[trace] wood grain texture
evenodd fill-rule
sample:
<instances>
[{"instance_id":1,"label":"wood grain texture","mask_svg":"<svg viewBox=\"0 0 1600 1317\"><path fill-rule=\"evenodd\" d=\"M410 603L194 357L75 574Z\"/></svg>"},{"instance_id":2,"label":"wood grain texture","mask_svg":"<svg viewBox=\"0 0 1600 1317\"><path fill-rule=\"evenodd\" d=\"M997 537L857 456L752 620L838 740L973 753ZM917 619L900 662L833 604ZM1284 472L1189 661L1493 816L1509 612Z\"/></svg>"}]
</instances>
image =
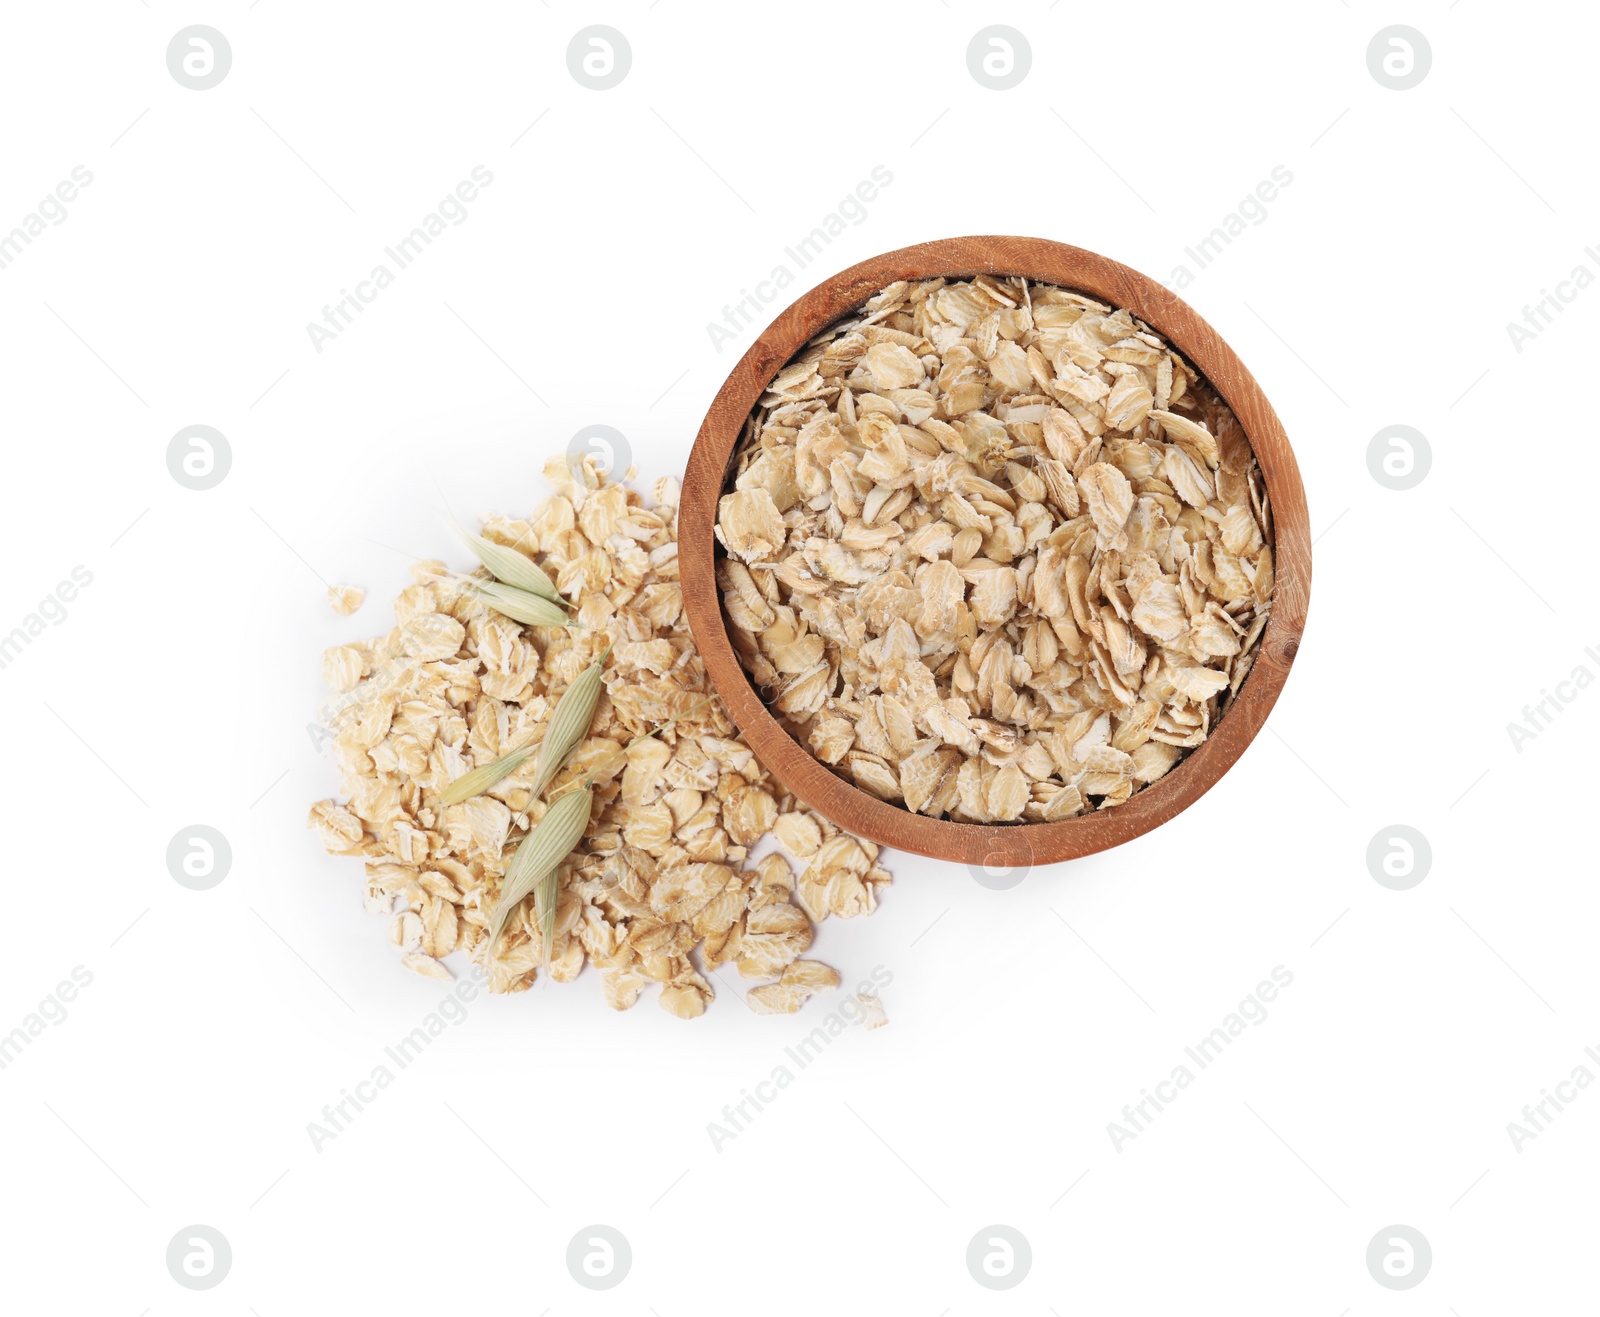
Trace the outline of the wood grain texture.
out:
<instances>
[{"instance_id":1,"label":"wood grain texture","mask_svg":"<svg viewBox=\"0 0 1600 1317\"><path fill-rule=\"evenodd\" d=\"M1278 417L1246 366L1196 311L1156 281L1096 253L1048 240L1005 236L974 236L936 241L894 251L862 262L809 291L776 318L734 367L710 406L688 461L679 516L679 562L687 617L713 685L759 759L796 797L843 828L888 846L946 860L999 867L1049 863L1087 855L1121 844L1172 818L1212 787L1255 738L1282 689L1299 648L1309 603L1311 550L1306 500L1296 459ZM1206 741L1158 782L1135 793L1126 804L1058 823L979 825L927 818L876 798L833 773L785 731L753 688L730 643L715 578L717 505L743 425L770 379L808 340L894 281L982 274L1018 276L1079 291L1129 311L1152 327L1206 377L1233 411L1254 448L1270 497L1276 579L1272 613L1252 670L1234 701Z\"/></svg>"}]
</instances>

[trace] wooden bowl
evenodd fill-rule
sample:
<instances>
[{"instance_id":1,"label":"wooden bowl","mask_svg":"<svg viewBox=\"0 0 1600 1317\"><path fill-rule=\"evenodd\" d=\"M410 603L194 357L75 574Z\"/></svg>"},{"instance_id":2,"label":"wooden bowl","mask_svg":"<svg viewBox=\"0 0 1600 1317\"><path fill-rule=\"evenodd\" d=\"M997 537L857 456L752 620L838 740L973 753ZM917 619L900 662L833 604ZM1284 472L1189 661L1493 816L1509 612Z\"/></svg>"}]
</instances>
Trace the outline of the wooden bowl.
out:
<instances>
[{"instance_id":1,"label":"wooden bowl","mask_svg":"<svg viewBox=\"0 0 1600 1317\"><path fill-rule=\"evenodd\" d=\"M791 793L842 828L891 847L968 865L1014 868L1081 857L1121 844L1172 818L1214 785L1258 733L1284 684L1304 630L1311 579L1311 550L1306 501L1297 463L1280 421L1254 378L1228 345L1193 309L1162 285L1126 266L1083 249L1047 240L1005 236L973 236L930 242L876 256L838 274L800 297L770 324L732 370L710 406L688 460L679 515L679 561L687 617L712 683L758 758ZM1205 741L1158 781L1134 793L1126 803L1060 822L981 825L925 817L871 795L833 773L782 727L752 685L730 642L715 576L717 507L744 424L769 381L808 341L894 281L980 275L1015 276L1076 290L1129 311L1163 337L1211 383L1238 419L1256 454L1273 510L1275 585L1272 612L1252 669L1234 700Z\"/></svg>"}]
</instances>

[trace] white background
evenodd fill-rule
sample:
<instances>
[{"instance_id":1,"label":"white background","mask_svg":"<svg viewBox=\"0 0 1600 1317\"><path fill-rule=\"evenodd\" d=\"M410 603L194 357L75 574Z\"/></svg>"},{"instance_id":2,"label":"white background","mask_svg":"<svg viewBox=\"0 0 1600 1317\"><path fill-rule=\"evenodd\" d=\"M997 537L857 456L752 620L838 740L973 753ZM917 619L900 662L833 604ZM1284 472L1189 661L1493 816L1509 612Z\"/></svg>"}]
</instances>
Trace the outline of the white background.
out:
<instances>
[{"instance_id":1,"label":"white background","mask_svg":"<svg viewBox=\"0 0 1600 1317\"><path fill-rule=\"evenodd\" d=\"M10 7L0 48L1 233L82 164L94 180L0 275L6 487L0 633L82 564L94 580L0 675L10 805L0 1032L19 1026L77 965L94 981L0 1073L6 1308L104 1314L414 1312L997 1312L1490 1313L1590 1306L1600 1094L1588 1089L1518 1150L1506 1125L1600 1046L1593 846L1593 688L1518 751L1505 726L1600 646L1593 591L1594 420L1586 405L1600 291L1585 291L1519 354L1505 328L1600 242L1589 132L1597 20L1577 6L1458 4L900 4L332 5L116 3ZM437 509L531 511L544 458L589 423L629 435L644 478L680 471L704 409L753 330L716 352L705 329L879 164L894 180L788 293L869 255L936 236L1016 232L1078 243L1163 279L1277 165L1294 181L1183 293L1252 367L1294 439L1318 536L1309 631L1269 727L1214 791L1149 837L993 893L958 867L891 854L894 883L873 918L823 926L814 952L854 981L884 966L889 1028L850 1031L720 1152L705 1129L828 1012L757 1018L727 985L700 1021L605 1009L596 981L484 1000L318 1152L305 1128L440 1002L444 987L407 974L360 898L360 865L322 855L304 815L337 781L311 741L322 647L385 630L409 553L460 556ZM493 185L320 354L305 328L479 164ZM1106 1129L1279 964L1295 976L1267 1015L1120 1150ZM599 1221L627 1235L633 1270L607 1294L579 1288L563 1261L574 1232ZM167 1274L167 1241L195 1222L225 1234L234 1263L218 1289L191 1294ZM1032 1242L1032 1272L1005 1294L978 1287L964 1262L969 1239L1000 1222ZM1419 1288L1394 1294L1367 1273L1367 1241L1396 1222L1428 1237L1433 1268ZM1033 68L1013 91L985 90L966 71L970 37L996 21L1026 35ZM213 891L184 890L166 870L168 840L198 822L230 839L232 870ZM591 22L625 33L633 68L614 90L590 91L567 73L567 42ZM187 90L166 69L167 42L190 22L222 30L234 63L213 90ZM1427 479L1395 493L1368 474L1367 442L1391 423L1420 428L1433 449ZM1395 822L1426 834L1433 867L1412 891L1387 891L1367 871L1368 841ZM1367 70L1368 41L1391 22L1424 32L1434 64L1414 90L1387 90ZM213 490L183 489L166 470L168 440L193 423L225 433L233 466ZM327 609L325 582L365 584L370 601L348 620Z\"/></svg>"}]
</instances>

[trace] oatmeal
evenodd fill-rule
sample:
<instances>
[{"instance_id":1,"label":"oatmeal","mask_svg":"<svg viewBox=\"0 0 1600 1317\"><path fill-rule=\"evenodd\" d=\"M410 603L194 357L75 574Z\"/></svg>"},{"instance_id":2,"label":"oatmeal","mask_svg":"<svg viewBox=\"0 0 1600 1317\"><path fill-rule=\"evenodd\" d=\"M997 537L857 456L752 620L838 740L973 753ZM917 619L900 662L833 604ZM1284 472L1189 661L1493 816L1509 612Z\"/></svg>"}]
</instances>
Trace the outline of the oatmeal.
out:
<instances>
[{"instance_id":1,"label":"oatmeal","mask_svg":"<svg viewBox=\"0 0 1600 1317\"><path fill-rule=\"evenodd\" d=\"M1053 821L1125 802L1206 738L1246 678L1270 612L1273 586L1270 512L1260 471L1238 421L1201 376L1133 315L1059 287L984 277L895 283L810 344L775 376L746 427L718 513L719 582L740 661L791 735L856 786L921 814L972 822Z\"/></svg>"},{"instance_id":2,"label":"oatmeal","mask_svg":"<svg viewBox=\"0 0 1600 1317\"><path fill-rule=\"evenodd\" d=\"M325 716L345 798L315 803L309 821L328 850L364 860L367 909L385 916L402 965L428 978L450 979L444 958L459 951L485 966L491 991L528 988L541 968L556 982L570 981L592 963L607 1003L625 1010L653 983L663 1008L685 1019L703 1013L720 967L769 983L747 997L753 1011L786 1013L839 983L837 972L801 957L812 945L815 921L870 913L888 879L873 843L852 837L805 808L768 777L713 695L688 629L677 579L677 481L657 481L652 506L626 486L600 478L586 461L575 474L560 457L545 468L555 492L530 519L490 518L481 535L538 566L573 609L570 626L523 625L495 609L483 576L461 579L436 561L419 563L395 603L394 629L371 640L332 647L324 654L323 674L338 696ZM593 809L582 839L560 867L548 964L531 899L519 904L496 940L488 931L519 836L544 818L552 800L583 782L592 783ZM605 683L582 735L541 799L537 755L489 779L486 789L453 803L452 785L544 738L561 695L597 660Z\"/></svg>"}]
</instances>

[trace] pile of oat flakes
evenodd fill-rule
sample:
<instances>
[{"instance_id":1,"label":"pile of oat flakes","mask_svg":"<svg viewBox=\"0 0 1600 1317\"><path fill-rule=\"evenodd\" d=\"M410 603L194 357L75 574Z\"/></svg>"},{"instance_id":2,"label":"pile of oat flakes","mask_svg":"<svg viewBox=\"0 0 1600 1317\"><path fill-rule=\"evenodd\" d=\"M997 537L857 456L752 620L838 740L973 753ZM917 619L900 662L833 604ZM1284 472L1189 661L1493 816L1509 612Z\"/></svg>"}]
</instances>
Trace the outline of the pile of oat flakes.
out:
<instances>
[{"instance_id":1,"label":"pile of oat flakes","mask_svg":"<svg viewBox=\"0 0 1600 1317\"><path fill-rule=\"evenodd\" d=\"M856 785L919 813L970 822L1053 821L1124 802L1204 740L1247 675L1270 612L1273 586L1270 512L1258 465L1238 422L1205 379L1132 315L1059 287L984 277L895 283L870 300L859 314L818 337L775 377L748 423L718 515L719 581L740 660L795 738Z\"/></svg>"},{"instance_id":2,"label":"pile of oat flakes","mask_svg":"<svg viewBox=\"0 0 1600 1317\"><path fill-rule=\"evenodd\" d=\"M326 716L346 803L325 799L312 807L310 822L330 852L364 859L366 908L390 917L390 935L406 966L429 977L451 977L441 958L459 950L484 963L487 919L521 829L542 817L547 801L591 772L597 774L593 819L584 840L562 868L550 978L570 982L588 961L598 967L607 1003L625 1010L654 982L663 1008L683 1019L701 1014L714 994L709 974L726 964L763 983L746 996L759 1013L793 1012L812 993L839 985L834 969L800 958L813 942L812 921L870 913L890 875L876 864L878 849L805 810L769 778L713 696L685 620L677 564L677 480L657 481L649 507L632 489L555 457L544 471L555 492L528 521L491 517L480 533L532 556L576 606L577 628L528 628L494 611L437 561L418 563L395 605L395 628L369 641L333 647L324 655L324 678L338 694ZM540 735L561 692L609 644L613 646L591 732L540 801L528 800L534 762L474 799L442 809L437 796L455 778ZM530 987L540 966L540 940L531 901L524 901L485 967L492 992ZM662 733L624 749L638 734L664 724ZM781 848L750 858L769 834Z\"/></svg>"}]
</instances>

